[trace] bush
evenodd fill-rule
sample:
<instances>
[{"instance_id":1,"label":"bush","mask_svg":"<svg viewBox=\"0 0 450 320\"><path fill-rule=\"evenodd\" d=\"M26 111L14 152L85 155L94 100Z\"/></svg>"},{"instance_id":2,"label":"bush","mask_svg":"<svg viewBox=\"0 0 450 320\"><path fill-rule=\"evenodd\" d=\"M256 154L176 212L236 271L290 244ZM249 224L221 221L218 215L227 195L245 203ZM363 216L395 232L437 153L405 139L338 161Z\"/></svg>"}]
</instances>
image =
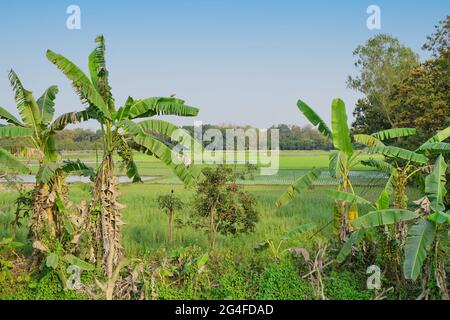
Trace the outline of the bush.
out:
<instances>
[{"instance_id":1,"label":"bush","mask_svg":"<svg viewBox=\"0 0 450 320\"><path fill-rule=\"evenodd\" d=\"M325 282L325 294L328 299L333 300L366 300L371 299L373 295L372 291L371 291L366 288L366 284L364 280L354 275L356 274L352 272L342 271L331 271L331 273L326 277Z\"/></svg>"},{"instance_id":2,"label":"bush","mask_svg":"<svg viewBox=\"0 0 450 320\"><path fill-rule=\"evenodd\" d=\"M313 295L312 289L307 281L302 279L293 263L290 259L281 261L279 264L271 264L261 276L257 295L257 299L266 300L311 300Z\"/></svg>"},{"instance_id":3,"label":"bush","mask_svg":"<svg viewBox=\"0 0 450 320\"><path fill-rule=\"evenodd\" d=\"M73 290L68 290L64 291L59 278L55 272L49 271L43 274L38 278L28 283L17 283L7 287L0 283L0 293L1 299L8 300L82 300L89 299L89 297Z\"/></svg>"}]
</instances>

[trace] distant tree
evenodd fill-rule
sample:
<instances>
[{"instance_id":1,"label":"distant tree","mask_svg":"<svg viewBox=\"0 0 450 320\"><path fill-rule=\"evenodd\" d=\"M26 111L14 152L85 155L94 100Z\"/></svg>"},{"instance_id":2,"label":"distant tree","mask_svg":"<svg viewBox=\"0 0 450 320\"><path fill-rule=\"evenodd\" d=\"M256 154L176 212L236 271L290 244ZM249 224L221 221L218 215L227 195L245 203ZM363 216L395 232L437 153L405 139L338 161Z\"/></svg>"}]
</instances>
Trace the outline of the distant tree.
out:
<instances>
[{"instance_id":1,"label":"distant tree","mask_svg":"<svg viewBox=\"0 0 450 320\"><path fill-rule=\"evenodd\" d=\"M395 85L403 81L414 67L418 65L418 56L410 49L401 44L397 39L385 34L380 34L370 39L363 45L358 46L353 53L356 58L355 66L359 69L359 74L355 77L349 76L347 83L348 87L362 93L365 97L358 100L354 111L355 121L352 125L354 133L370 133L391 128L394 124L392 120L393 113L390 98Z\"/></svg>"},{"instance_id":2,"label":"distant tree","mask_svg":"<svg viewBox=\"0 0 450 320\"><path fill-rule=\"evenodd\" d=\"M173 238L173 227L174 217L175 211L179 210L183 207L183 203L179 198L174 195L174 191L172 190L170 194L164 195L158 197L158 202L160 209L165 210L168 216L168 242L172 242Z\"/></svg>"},{"instance_id":3,"label":"distant tree","mask_svg":"<svg viewBox=\"0 0 450 320\"><path fill-rule=\"evenodd\" d=\"M432 55L431 59L415 68L411 75L397 87L393 95L394 105L393 110L395 114L394 121L396 125L402 125L413 126L417 128L417 139L420 141L438 131L450 126L450 16L448 16L435 27L436 31L431 35L427 37L427 42L423 47L424 50L428 50ZM450 193L447 193L445 203L447 210L450 208ZM447 183L446 188L450 191L450 171L447 171ZM447 154L445 158L448 164L450 160Z\"/></svg>"},{"instance_id":4,"label":"distant tree","mask_svg":"<svg viewBox=\"0 0 450 320\"><path fill-rule=\"evenodd\" d=\"M217 232L225 235L249 232L253 231L258 218L255 199L249 194L241 190L241 187L235 182L236 178L232 168L224 165L220 165L214 168L208 167L202 170L205 177L203 181L198 184L195 200L195 215L193 220L198 217L204 220L194 226L199 227L205 227L205 221L210 235L210 247L212 250L215 246Z\"/></svg>"}]
</instances>

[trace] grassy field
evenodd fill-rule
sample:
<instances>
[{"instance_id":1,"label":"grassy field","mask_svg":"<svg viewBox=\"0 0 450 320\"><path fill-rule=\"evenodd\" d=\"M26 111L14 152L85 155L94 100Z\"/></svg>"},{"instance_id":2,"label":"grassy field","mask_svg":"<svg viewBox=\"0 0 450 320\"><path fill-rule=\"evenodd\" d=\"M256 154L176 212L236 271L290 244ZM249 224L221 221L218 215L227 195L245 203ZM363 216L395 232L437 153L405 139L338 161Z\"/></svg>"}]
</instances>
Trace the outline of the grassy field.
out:
<instances>
[{"instance_id":1,"label":"grassy field","mask_svg":"<svg viewBox=\"0 0 450 320\"><path fill-rule=\"evenodd\" d=\"M306 248L313 251L320 244L331 244L334 238L332 227L334 201L326 196L325 190L335 186L336 181L330 177L327 168L329 153L318 151L281 152L280 159L281 167L278 173L272 176L261 176L257 172L253 178L239 181L243 188L255 197L259 219L253 232L231 236L218 235L216 249L210 257L210 276L216 280L214 289L208 282L202 290L191 290L191 285L198 286L197 282L187 282L181 285L167 284L164 279L158 282L159 299L202 299L206 298L223 299L233 298L238 299L308 299L313 296L306 281L300 278L298 266L287 260L275 265L270 251L258 252L254 250L255 245L269 239L276 243L289 232L303 224L313 223L317 226L314 230L294 237L284 243L283 248ZM127 257L134 261L148 260L150 264L166 264L170 255L180 249L195 250L194 257L207 252L209 247L208 233L180 223L175 229L174 240L167 244L168 219L164 211L158 208L157 197L173 191L184 203L183 209L176 213L176 218L186 222L193 207L195 190L186 189L166 166L155 159L138 155L136 159L142 175L156 176L156 179L135 184L125 183L120 185L120 203L124 205L123 216L122 243ZM332 268L326 278L327 297L339 299L368 299L372 294L365 289L365 265L357 267L358 277L349 270L340 270L337 274ZM43 273L50 277L39 281L38 290L22 283L19 291L5 282L0 288L0 294L9 299L65 299L80 298L63 292L57 278L51 278L54 273ZM310 190L306 191L286 206L277 209L275 200L286 190L287 186L313 166L324 168L322 175ZM351 173L357 194L371 200L376 200L386 180L384 176L361 167ZM0 184L0 239L11 237L11 225L14 220L15 203L18 193L6 184ZM75 205L89 202L91 197L91 183L70 183L69 194L73 210ZM71 154L65 153L64 159L79 159L95 164L95 153ZM25 222L17 231L17 241L26 242L28 229ZM421 196L417 189L408 188L409 203ZM370 208L361 204L358 209L361 216ZM124 174L118 167L117 174ZM239 171L243 166L236 166Z\"/></svg>"},{"instance_id":2,"label":"grassy field","mask_svg":"<svg viewBox=\"0 0 450 320\"><path fill-rule=\"evenodd\" d=\"M168 194L172 189L185 203L184 210L178 213L178 218L187 219L192 204L194 191L185 189L181 184L163 184L151 182L146 182L142 184L122 184L120 188L121 194L120 202L125 205L123 220L126 224L123 229L123 245L127 253L132 256L139 256L160 247L174 248L191 244L198 245L206 250L208 246L208 238L206 233L187 227L176 228L174 240L170 245L166 243L167 218L164 212L158 208L156 200L159 195ZM328 186L317 186L296 199L287 206L278 209L274 204L278 196L285 192L286 186L280 185L246 185L245 189L255 196L258 203L259 220L253 233L226 237L218 235L218 248L237 253L247 251L251 251L254 245L266 239L278 239L284 236L289 231L302 224L312 222L324 229L314 236L314 242L324 241L331 236L331 226L333 201L327 198L324 191ZM13 220L14 202L17 195L14 191L2 190L0 197L0 238L8 236L10 225ZM70 198L75 203L79 203L83 200L90 201L89 185L81 183L71 184L70 191ZM356 191L371 200L375 200L382 188L358 187ZM311 233L294 239L290 245L307 247L311 245ZM418 199L419 195L416 189L409 189L410 200ZM25 228L20 228L18 234L20 239L25 240ZM368 207L360 206L360 214L367 212Z\"/></svg>"},{"instance_id":3,"label":"grassy field","mask_svg":"<svg viewBox=\"0 0 450 320\"><path fill-rule=\"evenodd\" d=\"M330 177L327 169L329 152L323 151L281 151L280 156L280 169L276 175L263 176L256 172L254 177L239 181L257 199L260 218L254 233L231 237L219 237L218 242L220 247L235 250L251 250L256 243L268 239L275 239L281 237L287 232L303 223L313 222L320 226L326 226L331 221L333 201L326 198L323 190L336 184L335 180ZM178 218L186 219L192 206L194 190L186 190L171 170L158 160L138 153L135 158L139 168L141 175L157 177L142 184L122 184L120 188L122 195L120 199L125 206L124 217L126 224L124 228L123 243L128 254L137 255L165 244L167 221L165 214L157 208L156 200L159 195L165 194L173 190L186 203ZM287 186L313 167L318 167L324 169L313 190L310 190L287 206L280 209L276 208L274 204L277 198L286 190ZM385 176L377 172L369 171L360 165L352 174L354 183L358 188L359 194L375 201L385 182ZM4 236L12 219L16 194L13 190L0 193L0 238ZM195 243L207 249L208 241L206 234L188 227L177 228L175 235L175 241L169 246L174 247ZM75 204L83 200L89 201L89 184L77 183L70 186L70 197ZM95 166L96 156L94 152L64 152L63 158L69 160L81 159ZM326 239L331 227L325 227L317 239ZM304 245L309 236L297 238L295 245ZM415 190L411 189L411 199L415 199L419 196ZM116 174L125 174L119 165ZM362 213L368 208L361 207ZM25 237L23 229L20 234ZM243 166L238 164L237 170ZM314 217L313 221L306 217Z\"/></svg>"}]
</instances>

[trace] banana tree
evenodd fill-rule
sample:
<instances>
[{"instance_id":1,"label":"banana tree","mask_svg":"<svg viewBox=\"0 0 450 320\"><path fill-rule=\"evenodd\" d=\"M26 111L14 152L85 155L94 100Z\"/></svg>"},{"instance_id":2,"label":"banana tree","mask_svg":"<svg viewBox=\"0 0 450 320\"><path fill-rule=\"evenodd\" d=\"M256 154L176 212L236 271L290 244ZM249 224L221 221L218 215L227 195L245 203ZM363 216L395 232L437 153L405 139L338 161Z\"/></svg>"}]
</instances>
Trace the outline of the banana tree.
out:
<instances>
[{"instance_id":1,"label":"banana tree","mask_svg":"<svg viewBox=\"0 0 450 320\"><path fill-rule=\"evenodd\" d=\"M372 206L375 210L351 222L356 230L342 247L336 259L340 264L350 254L352 247L358 245L370 229L415 221L414 225L409 229L404 248L403 274L405 278L415 281L422 274L423 279L422 283L423 291L420 298L427 298L430 284L434 279L443 299L449 299L445 268L446 251L449 247L442 244L448 241L448 234L450 222L450 211L445 212L444 198L447 192L445 185L448 167L444 159L443 155L439 155L433 166L431 173L425 179L425 197L415 202L421 207L414 212L406 209L389 208L389 196L384 189L376 204L372 204L367 200L349 193L335 192L330 191L329 195L335 199L339 199L347 201L353 201ZM430 275L434 268L434 278Z\"/></svg>"},{"instance_id":2,"label":"banana tree","mask_svg":"<svg viewBox=\"0 0 450 320\"><path fill-rule=\"evenodd\" d=\"M444 212L445 208L444 199L447 192L446 185L446 175L448 168L443 155L439 155L435 162L432 172L425 179L425 190L426 196L417 203L421 205L419 211L421 217L417 223L409 229L405 247L405 258L403 268L405 278L415 281L422 274L423 279L422 284L423 290L421 298L427 298L430 288L430 284L434 281L439 289L441 295L444 300L449 300L448 284L446 279L445 260L448 255L448 235L450 223L450 211ZM431 273L434 268L434 277Z\"/></svg>"},{"instance_id":3,"label":"banana tree","mask_svg":"<svg viewBox=\"0 0 450 320\"><path fill-rule=\"evenodd\" d=\"M58 67L62 72L72 83L74 89L80 97L86 107L83 111L69 113L61 116L57 121L59 128L71 123L93 119L99 123L103 134L103 159L100 165L94 184L93 198L89 207L91 219L89 229L94 239L93 248L94 256L91 258L101 265L107 276L112 277L114 269L118 264L122 256L120 233L122 223L121 218L121 211L122 207L118 202L118 184L114 172L115 166L113 155L117 153L122 160L129 178L138 183L141 179L133 158L133 151L138 151L156 157L170 167L179 178L188 186L195 184L202 176L200 170L195 166L182 161L176 161L180 155L174 150L173 145L178 142L189 149L194 143L186 134L172 144L174 134L180 130L177 126L165 121L157 119L148 119L136 123L136 119L149 118L160 115L171 115L192 117L198 114L197 108L186 105L184 101L173 97L165 98L155 97L135 100L130 96L122 107L116 109L115 103L109 82L109 75L105 61L105 42L102 35L95 39L97 46L89 56L88 63L90 77L84 74L82 70L65 57L50 50L46 51L48 60Z\"/></svg>"},{"instance_id":4,"label":"banana tree","mask_svg":"<svg viewBox=\"0 0 450 320\"><path fill-rule=\"evenodd\" d=\"M9 73L9 77L14 93L20 120L15 117L4 108L0 107L0 118L8 124L0 126L0 138L10 138L26 140L37 155L38 169L34 191L33 213L30 224L30 234L34 242L34 247L50 246L55 237L61 236L64 228L65 208L64 204L67 200L67 187L65 183L66 174L77 172L79 174L91 174L91 169L80 162L59 162L59 156L55 146L55 135L58 130L52 122L55 110L55 99L59 89L55 86L49 87L37 101L30 90L25 89L21 81L13 69ZM30 170L6 150L0 150L0 162L13 170L30 173Z\"/></svg>"},{"instance_id":5,"label":"banana tree","mask_svg":"<svg viewBox=\"0 0 450 320\"><path fill-rule=\"evenodd\" d=\"M414 151L392 146L388 146L384 144L384 140L410 136L416 133L415 128L395 128L368 135L355 135L354 140L369 147L365 151L369 154L383 155L385 159L378 159L372 158L366 161L362 161L363 164L380 170L390 175L385 189L389 195L393 194L393 204L395 208L402 209L406 209L408 200L406 192L407 185L409 184L415 175L421 172L425 172L430 169L431 162L431 158L438 154L450 152L450 144L444 142L450 135L450 128L441 131L427 141ZM393 227L394 236L400 243L401 247L406 239L407 229L405 223L401 223Z\"/></svg>"},{"instance_id":6,"label":"banana tree","mask_svg":"<svg viewBox=\"0 0 450 320\"><path fill-rule=\"evenodd\" d=\"M331 106L332 116L332 131L319 115L309 106L300 99L297 104L299 109L305 116L333 145L335 149L330 155L329 167L330 175L338 180L337 190L345 192L355 193L350 176L351 169L357 165L361 160L360 156L362 152L359 150L354 150L347 121L347 116L344 102L340 99L334 99ZM349 233L353 230L350 222L358 217L357 204L349 205L344 201L337 201L334 212L335 226L335 232L341 241L345 241ZM314 169L305 176L298 179L294 184L290 186L286 193L279 198L276 204L280 206L287 204L297 194L311 185L320 175L320 170Z\"/></svg>"}]
</instances>

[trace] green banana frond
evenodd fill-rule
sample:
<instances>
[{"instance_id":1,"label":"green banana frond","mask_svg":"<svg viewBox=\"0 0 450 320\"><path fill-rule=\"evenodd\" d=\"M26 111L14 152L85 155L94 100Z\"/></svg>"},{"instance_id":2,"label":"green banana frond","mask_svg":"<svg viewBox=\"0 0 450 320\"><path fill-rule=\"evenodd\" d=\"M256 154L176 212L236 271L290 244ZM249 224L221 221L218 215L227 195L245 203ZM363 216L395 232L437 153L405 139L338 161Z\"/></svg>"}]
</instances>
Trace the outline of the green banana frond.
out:
<instances>
[{"instance_id":1,"label":"green banana frond","mask_svg":"<svg viewBox=\"0 0 450 320\"><path fill-rule=\"evenodd\" d=\"M372 136L382 141L395 138L411 136L416 134L416 129L414 128L394 128L390 129L374 133Z\"/></svg>"},{"instance_id":2,"label":"green banana frond","mask_svg":"<svg viewBox=\"0 0 450 320\"><path fill-rule=\"evenodd\" d=\"M303 191L307 189L319 178L321 173L320 169L315 168L295 181L291 186L289 186L288 190L280 196L276 202L276 206L279 207L283 206L287 204Z\"/></svg>"},{"instance_id":3,"label":"green banana frond","mask_svg":"<svg viewBox=\"0 0 450 320\"><path fill-rule=\"evenodd\" d=\"M390 146L375 146L367 149L366 152L369 154L381 154L385 156L394 158L398 158L418 163L425 164L428 162L428 158L421 154L416 153L402 148Z\"/></svg>"},{"instance_id":4,"label":"green banana frond","mask_svg":"<svg viewBox=\"0 0 450 320\"><path fill-rule=\"evenodd\" d=\"M56 96L58 94L59 90L57 86L52 86L47 89L37 101L37 104L39 108L43 126L44 125L48 125L53 119L55 108L54 109Z\"/></svg>"},{"instance_id":5,"label":"green banana frond","mask_svg":"<svg viewBox=\"0 0 450 320\"><path fill-rule=\"evenodd\" d=\"M111 114L108 107L100 94L86 75L73 63L65 57L50 50L47 50L47 56L48 60L57 66L68 79L71 80L73 88L77 93L83 103L97 109L99 113L103 115L106 119L111 119Z\"/></svg>"},{"instance_id":6,"label":"green banana frond","mask_svg":"<svg viewBox=\"0 0 450 320\"><path fill-rule=\"evenodd\" d=\"M304 102L302 100L298 100L297 105L299 109L310 122L315 127L326 137L331 141L332 141L333 136L332 132L327 125L319 115L309 106Z\"/></svg>"},{"instance_id":7,"label":"green banana frond","mask_svg":"<svg viewBox=\"0 0 450 320\"><path fill-rule=\"evenodd\" d=\"M345 103L340 99L334 99L332 103L332 121L333 139L333 143L336 149L343 152L350 158L353 153L353 147L351 143L350 132L348 127L347 116L345 107Z\"/></svg>"},{"instance_id":8,"label":"green banana frond","mask_svg":"<svg viewBox=\"0 0 450 320\"><path fill-rule=\"evenodd\" d=\"M27 174L31 172L31 170L25 165L6 150L0 147L0 161L1 167L17 172Z\"/></svg>"},{"instance_id":9,"label":"green banana frond","mask_svg":"<svg viewBox=\"0 0 450 320\"><path fill-rule=\"evenodd\" d=\"M11 125L22 126L24 125L15 117L4 108L2 107L0 107L0 119L4 120Z\"/></svg>"},{"instance_id":10,"label":"green banana frond","mask_svg":"<svg viewBox=\"0 0 450 320\"><path fill-rule=\"evenodd\" d=\"M128 114L128 118L132 119L150 117L157 115L172 115L189 117L198 115L199 109L194 107L188 106L184 104L184 100L173 98L166 98L154 97L140 100L136 100L130 108Z\"/></svg>"},{"instance_id":11,"label":"green banana frond","mask_svg":"<svg viewBox=\"0 0 450 320\"><path fill-rule=\"evenodd\" d=\"M17 106L17 108L24 124L32 128L38 134L40 130L41 119L38 105L33 96L31 91L29 91L23 87L22 83L16 73L12 70L10 70L9 75L9 79L12 87L15 94L15 99Z\"/></svg>"}]
</instances>

